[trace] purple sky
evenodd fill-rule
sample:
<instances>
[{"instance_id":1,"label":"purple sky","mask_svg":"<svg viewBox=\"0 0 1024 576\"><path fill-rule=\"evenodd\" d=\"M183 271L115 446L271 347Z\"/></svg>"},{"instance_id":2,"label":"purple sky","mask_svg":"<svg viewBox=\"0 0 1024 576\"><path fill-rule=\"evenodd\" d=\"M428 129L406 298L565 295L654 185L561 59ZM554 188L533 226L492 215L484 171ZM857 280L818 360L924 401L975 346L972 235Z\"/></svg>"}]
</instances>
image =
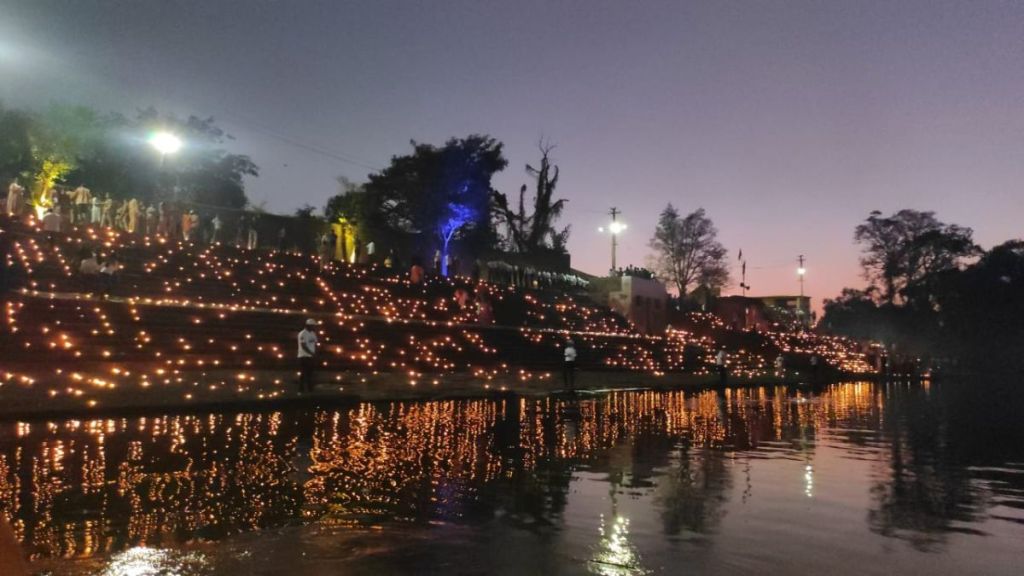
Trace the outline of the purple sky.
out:
<instances>
[{"instance_id":1,"label":"purple sky","mask_svg":"<svg viewBox=\"0 0 1024 576\"><path fill-rule=\"evenodd\" d=\"M451 136L482 132L504 141L510 166L495 185L510 194L527 181L522 166L537 159L535 143L542 136L558 145L553 157L563 170L559 193L570 200L564 220L574 226L570 246L575 267L598 274L609 267L609 241L597 233L610 206L619 206L629 227L620 244L619 263L643 265L657 213L670 201L684 212L704 206L733 257L742 247L755 294L796 292L795 259L802 252L808 259L807 292L817 298L835 295L844 285L862 285L851 230L870 210L933 209L944 220L973 227L984 247L1021 235L1024 194L1024 2L860 1L813 2L497 1L213 1L209 2L0 0L0 99L12 105L76 102L123 111L150 105L184 114L214 115L238 139L233 150L252 155L264 174L249 184L249 196L274 211L289 211L306 202L322 207L340 174L361 182L369 170L408 150L409 139L438 143Z\"/></svg>"}]
</instances>

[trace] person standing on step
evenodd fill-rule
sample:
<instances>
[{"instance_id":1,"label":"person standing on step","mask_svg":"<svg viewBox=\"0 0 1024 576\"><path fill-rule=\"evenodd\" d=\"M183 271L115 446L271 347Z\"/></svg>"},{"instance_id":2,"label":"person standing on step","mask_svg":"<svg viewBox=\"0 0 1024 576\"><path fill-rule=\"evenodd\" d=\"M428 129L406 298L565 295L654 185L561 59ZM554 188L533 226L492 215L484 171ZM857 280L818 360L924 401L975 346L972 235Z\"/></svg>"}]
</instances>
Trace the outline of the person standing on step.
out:
<instances>
[{"instance_id":1,"label":"person standing on step","mask_svg":"<svg viewBox=\"0 0 1024 576\"><path fill-rule=\"evenodd\" d=\"M314 329L317 323L315 319L308 319L303 330L298 333L298 357L300 368L299 393L308 392L313 391L313 375L315 367L315 360L317 344L317 338Z\"/></svg>"},{"instance_id":2,"label":"person standing on step","mask_svg":"<svg viewBox=\"0 0 1024 576\"><path fill-rule=\"evenodd\" d=\"M211 225L212 231L210 243L215 245L221 241L221 231L223 226L223 222L220 218L218 214L215 214L211 221Z\"/></svg>"},{"instance_id":3,"label":"person standing on step","mask_svg":"<svg viewBox=\"0 0 1024 576\"><path fill-rule=\"evenodd\" d=\"M74 225L81 226L88 224L89 220L92 195L90 190L84 186L78 186L72 193L74 205L73 219Z\"/></svg>"},{"instance_id":4,"label":"person standing on step","mask_svg":"<svg viewBox=\"0 0 1024 576\"><path fill-rule=\"evenodd\" d=\"M93 225L100 225L102 217L102 213L103 199L98 194L93 196L90 201L90 216L89 223Z\"/></svg>"},{"instance_id":5,"label":"person standing on step","mask_svg":"<svg viewBox=\"0 0 1024 576\"><path fill-rule=\"evenodd\" d=\"M7 204L6 206L8 215L16 219L20 218L22 213L23 197L25 190L16 180L9 185L8 189Z\"/></svg>"},{"instance_id":6,"label":"person standing on step","mask_svg":"<svg viewBox=\"0 0 1024 576\"><path fill-rule=\"evenodd\" d=\"M574 343L572 339L567 339L564 351L563 378L566 389L570 392L575 392L575 376L577 356L577 352Z\"/></svg>"},{"instance_id":7,"label":"person standing on step","mask_svg":"<svg viewBox=\"0 0 1024 576\"><path fill-rule=\"evenodd\" d=\"M727 358L726 350L723 346L717 353L715 361L717 369L719 373L720 381L720 385L726 385L728 377Z\"/></svg>"}]
</instances>

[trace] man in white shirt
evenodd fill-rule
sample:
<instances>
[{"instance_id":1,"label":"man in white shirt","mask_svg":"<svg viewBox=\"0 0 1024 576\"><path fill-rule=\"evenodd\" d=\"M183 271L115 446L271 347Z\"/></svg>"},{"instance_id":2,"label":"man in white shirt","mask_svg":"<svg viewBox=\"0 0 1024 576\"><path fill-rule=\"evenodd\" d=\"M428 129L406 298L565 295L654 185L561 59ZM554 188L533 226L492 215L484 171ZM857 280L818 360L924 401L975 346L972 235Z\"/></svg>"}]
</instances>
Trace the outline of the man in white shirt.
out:
<instances>
[{"instance_id":1,"label":"man in white shirt","mask_svg":"<svg viewBox=\"0 0 1024 576\"><path fill-rule=\"evenodd\" d=\"M98 260L92 252L89 252L80 264L79 269L81 284L86 290L91 291L95 288L98 283L98 277L101 268Z\"/></svg>"},{"instance_id":2,"label":"man in white shirt","mask_svg":"<svg viewBox=\"0 0 1024 576\"><path fill-rule=\"evenodd\" d=\"M7 200L7 214L18 219L21 216L23 200L23 196L25 189L19 185L16 180L9 185Z\"/></svg>"},{"instance_id":3,"label":"man in white shirt","mask_svg":"<svg viewBox=\"0 0 1024 576\"><path fill-rule=\"evenodd\" d=\"M315 359L317 344L317 338L313 329L317 323L314 319L308 319L303 330L299 332L297 340L298 342L298 356L300 367L299 393L313 390L313 374L315 366Z\"/></svg>"},{"instance_id":4,"label":"man in white shirt","mask_svg":"<svg viewBox=\"0 0 1024 576\"><path fill-rule=\"evenodd\" d=\"M60 232L62 221L60 215L55 212L52 208L48 208L41 221L43 229L47 234L47 241L48 245L51 250L55 247L56 238L56 234Z\"/></svg>"},{"instance_id":5,"label":"man in white shirt","mask_svg":"<svg viewBox=\"0 0 1024 576\"><path fill-rule=\"evenodd\" d=\"M727 360L727 356L724 346L718 352L716 356L716 366L719 373L720 381L720 385L726 385L728 376Z\"/></svg>"},{"instance_id":6,"label":"man in white shirt","mask_svg":"<svg viewBox=\"0 0 1024 576\"><path fill-rule=\"evenodd\" d=\"M568 391L574 392L577 352L572 339L567 339L564 351L564 358L563 373L564 383Z\"/></svg>"},{"instance_id":7,"label":"man in white shirt","mask_svg":"<svg viewBox=\"0 0 1024 576\"><path fill-rule=\"evenodd\" d=\"M97 275L100 271L101 267L97 258L91 251L86 256L80 263L79 272L84 275Z\"/></svg>"},{"instance_id":8,"label":"man in white shirt","mask_svg":"<svg viewBox=\"0 0 1024 576\"><path fill-rule=\"evenodd\" d=\"M212 229L211 244L217 244L221 239L221 230L223 225L222 221L216 213L211 221Z\"/></svg>"},{"instance_id":9,"label":"man in white shirt","mask_svg":"<svg viewBox=\"0 0 1024 576\"><path fill-rule=\"evenodd\" d=\"M56 233L61 231L61 218L52 208L48 208L42 219L43 230L50 233Z\"/></svg>"},{"instance_id":10,"label":"man in white shirt","mask_svg":"<svg viewBox=\"0 0 1024 576\"><path fill-rule=\"evenodd\" d=\"M90 206L92 197L90 190L83 186L78 186L72 193L74 205L73 222L77 225L83 225L88 223Z\"/></svg>"}]
</instances>

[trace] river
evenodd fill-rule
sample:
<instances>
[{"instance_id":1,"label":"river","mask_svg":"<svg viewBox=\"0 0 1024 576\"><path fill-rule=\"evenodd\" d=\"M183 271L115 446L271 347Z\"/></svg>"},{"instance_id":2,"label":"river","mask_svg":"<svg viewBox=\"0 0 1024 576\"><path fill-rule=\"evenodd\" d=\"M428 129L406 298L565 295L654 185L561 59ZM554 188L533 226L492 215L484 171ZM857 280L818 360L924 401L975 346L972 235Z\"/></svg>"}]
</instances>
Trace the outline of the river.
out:
<instances>
[{"instance_id":1,"label":"river","mask_svg":"<svg viewBox=\"0 0 1024 576\"><path fill-rule=\"evenodd\" d=\"M39 573L123 575L191 574L584 574L628 576L650 574L1018 574L1024 562L1024 397L1013 386L966 382L865 384L836 384L812 391L781 387L678 392L622 391L568 399L547 398L371 403L321 409L19 422L0 422L0 502Z\"/></svg>"}]
</instances>

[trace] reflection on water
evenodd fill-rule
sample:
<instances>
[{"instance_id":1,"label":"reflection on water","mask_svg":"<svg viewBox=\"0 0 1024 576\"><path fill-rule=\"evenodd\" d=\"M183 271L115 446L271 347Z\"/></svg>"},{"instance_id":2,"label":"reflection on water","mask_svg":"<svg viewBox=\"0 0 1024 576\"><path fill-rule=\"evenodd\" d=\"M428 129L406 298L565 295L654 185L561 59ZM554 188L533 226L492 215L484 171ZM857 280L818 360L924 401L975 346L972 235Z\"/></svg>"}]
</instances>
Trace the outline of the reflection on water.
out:
<instances>
[{"instance_id":1,"label":"reflection on water","mask_svg":"<svg viewBox=\"0 0 1024 576\"><path fill-rule=\"evenodd\" d=\"M611 522L607 523L602 515L599 532L601 537L598 544L598 550L590 561L593 574L600 576L637 576L648 573L642 566L635 547L629 542L629 520L620 516L615 517Z\"/></svg>"},{"instance_id":2,"label":"reflection on water","mask_svg":"<svg viewBox=\"0 0 1024 576\"><path fill-rule=\"evenodd\" d=\"M729 565L734 572L753 571L761 563L795 562L793 570L811 569L816 559L791 560L786 549L812 538L849 547L849 554L870 556L878 545L926 554L939 550L956 557L955 537L987 543L996 562L1004 542L1024 542L1024 435L1019 394L976 393L966 386L852 383L804 393L778 387L699 392L622 392L587 400L525 399L366 404L335 410L190 415L0 424L0 507L34 559L100 557L107 574L140 573L131 566L171 562L180 568L204 562L202 555L166 551L266 528L308 524L337 531L412 526L458 525L543 532L553 560L596 574L644 574L672 570L666 559L689 555L694 567Z\"/></svg>"},{"instance_id":3,"label":"reflection on water","mask_svg":"<svg viewBox=\"0 0 1024 576\"><path fill-rule=\"evenodd\" d=\"M115 554L101 573L102 576L160 576L168 574L183 575L193 573L201 573L207 565L204 557L200 554L193 552L180 552L142 547L135 547Z\"/></svg>"}]
</instances>

